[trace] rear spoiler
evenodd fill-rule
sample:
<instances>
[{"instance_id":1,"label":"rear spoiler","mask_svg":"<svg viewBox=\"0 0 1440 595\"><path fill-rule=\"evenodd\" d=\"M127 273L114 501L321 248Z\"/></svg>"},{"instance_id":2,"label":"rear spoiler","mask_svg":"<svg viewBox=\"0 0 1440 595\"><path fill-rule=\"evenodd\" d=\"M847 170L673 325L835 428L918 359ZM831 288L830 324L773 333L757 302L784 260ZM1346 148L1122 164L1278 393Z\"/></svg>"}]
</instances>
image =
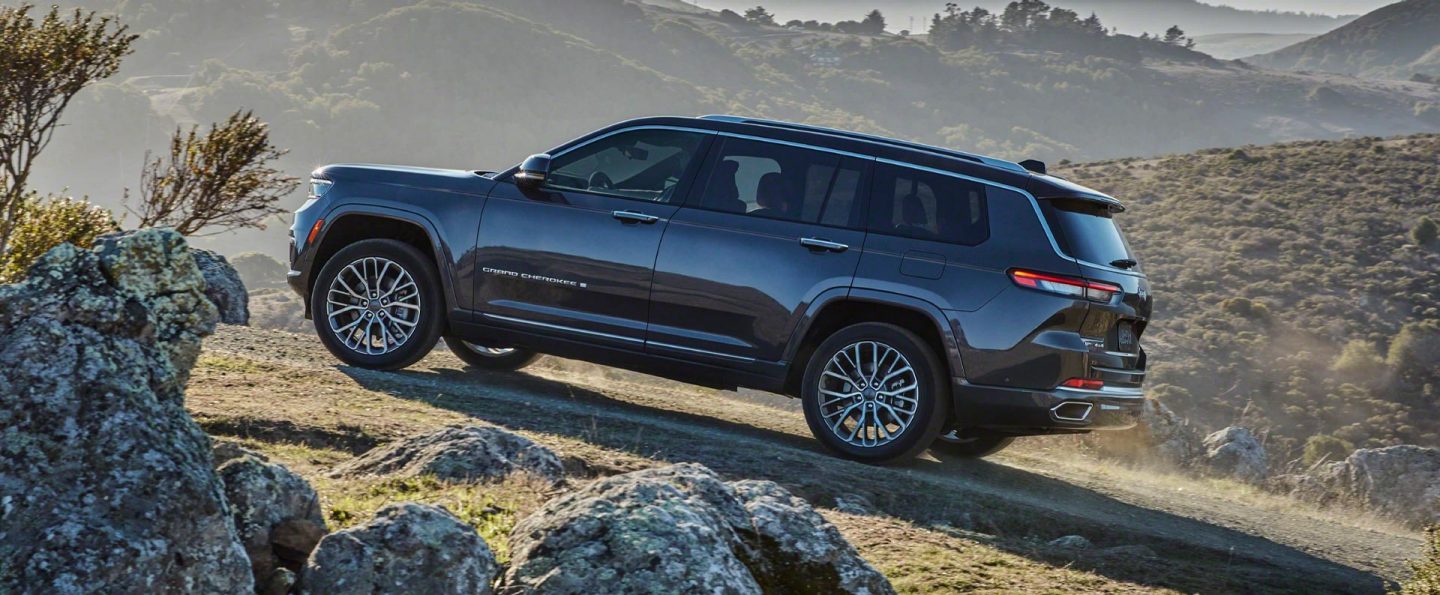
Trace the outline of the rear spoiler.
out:
<instances>
[{"instance_id":1,"label":"rear spoiler","mask_svg":"<svg viewBox=\"0 0 1440 595\"><path fill-rule=\"evenodd\" d=\"M1065 199L1089 201L1103 204L1108 206L1112 212L1122 212L1127 208L1121 201L1107 194L1056 176L1035 172L1036 183L1033 184L1033 193L1037 199Z\"/></svg>"}]
</instances>

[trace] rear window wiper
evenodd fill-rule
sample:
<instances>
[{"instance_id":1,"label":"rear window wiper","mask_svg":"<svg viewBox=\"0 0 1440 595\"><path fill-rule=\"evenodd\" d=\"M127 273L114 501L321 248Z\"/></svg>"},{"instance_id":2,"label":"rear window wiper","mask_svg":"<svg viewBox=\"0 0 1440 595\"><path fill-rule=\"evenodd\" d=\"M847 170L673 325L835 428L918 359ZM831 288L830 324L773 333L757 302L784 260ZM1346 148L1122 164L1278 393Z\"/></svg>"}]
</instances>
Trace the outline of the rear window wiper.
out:
<instances>
[{"instance_id":1,"label":"rear window wiper","mask_svg":"<svg viewBox=\"0 0 1440 595\"><path fill-rule=\"evenodd\" d=\"M1123 269L1129 269L1138 265L1138 262L1133 259L1126 258L1110 261L1111 266Z\"/></svg>"}]
</instances>

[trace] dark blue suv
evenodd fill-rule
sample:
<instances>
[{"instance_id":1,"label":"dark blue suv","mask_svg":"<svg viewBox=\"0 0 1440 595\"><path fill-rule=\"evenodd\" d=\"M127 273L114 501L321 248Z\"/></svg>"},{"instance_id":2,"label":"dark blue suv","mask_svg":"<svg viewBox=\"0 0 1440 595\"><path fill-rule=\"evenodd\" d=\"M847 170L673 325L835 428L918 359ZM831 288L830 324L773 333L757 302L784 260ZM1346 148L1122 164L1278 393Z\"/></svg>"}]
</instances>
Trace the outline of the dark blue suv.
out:
<instances>
[{"instance_id":1,"label":"dark blue suv","mask_svg":"<svg viewBox=\"0 0 1440 595\"><path fill-rule=\"evenodd\" d=\"M1124 207L1111 196L1045 174L1042 162L1015 163L946 149L826 128L727 116L646 118L614 124L498 173L337 164L314 171L311 199L298 211L292 235L290 284L302 295L322 341L341 361L366 368L399 369L423 358L439 340L475 369L515 370L546 354L597 362L718 388L752 387L800 398L813 434L842 456L877 464L905 460L929 448L939 456L984 456L1019 436L1129 428L1141 405L1146 359L1139 342L1152 307L1147 281L1113 219Z\"/></svg>"}]
</instances>

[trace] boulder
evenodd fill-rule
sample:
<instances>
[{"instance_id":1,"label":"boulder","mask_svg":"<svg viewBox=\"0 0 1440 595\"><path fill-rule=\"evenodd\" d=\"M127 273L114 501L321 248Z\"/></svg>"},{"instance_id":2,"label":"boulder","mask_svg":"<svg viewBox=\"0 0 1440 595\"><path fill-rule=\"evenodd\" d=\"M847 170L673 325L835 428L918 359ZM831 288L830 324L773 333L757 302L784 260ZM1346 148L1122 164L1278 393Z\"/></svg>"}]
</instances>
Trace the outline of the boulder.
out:
<instances>
[{"instance_id":1,"label":"boulder","mask_svg":"<svg viewBox=\"0 0 1440 595\"><path fill-rule=\"evenodd\" d=\"M336 469L334 475L342 477L371 475L409 477L428 474L448 481L471 481L500 477L517 472L525 472L553 483L562 480L564 470L561 460L550 450L526 438L497 427L483 426L448 427L436 432L412 437L373 449Z\"/></svg>"},{"instance_id":2,"label":"boulder","mask_svg":"<svg viewBox=\"0 0 1440 595\"><path fill-rule=\"evenodd\" d=\"M804 500L795 496L774 482L748 480L731 483L750 516L750 528L736 527L741 536L752 543L756 552L743 554L748 567L766 593L845 593L868 594L893 593L893 589L886 578L860 556L848 541Z\"/></svg>"},{"instance_id":3,"label":"boulder","mask_svg":"<svg viewBox=\"0 0 1440 595\"><path fill-rule=\"evenodd\" d=\"M92 251L64 244L41 256L24 282L0 287L0 440L0 592L189 592L244 593L254 589L249 563L235 533L221 484L211 464L211 442L183 408L183 390L204 338L214 330L217 310L204 296L205 283L181 236L167 230L145 230L101 237Z\"/></svg>"},{"instance_id":4,"label":"boulder","mask_svg":"<svg viewBox=\"0 0 1440 595\"><path fill-rule=\"evenodd\" d=\"M1320 502L1344 501L1391 517L1417 527L1440 523L1440 449L1408 445L1400 445L1385 448L1356 450L1344 460L1324 465L1305 475L1281 478L1295 496L1305 500Z\"/></svg>"},{"instance_id":5,"label":"boulder","mask_svg":"<svg viewBox=\"0 0 1440 595\"><path fill-rule=\"evenodd\" d=\"M191 253L205 280L205 296L218 308L221 324L248 325L250 316L248 306L248 292L237 271L229 263L224 256L214 251L192 248Z\"/></svg>"},{"instance_id":6,"label":"boulder","mask_svg":"<svg viewBox=\"0 0 1440 595\"><path fill-rule=\"evenodd\" d=\"M1066 535L1048 542L1047 545L1053 548L1069 550L1079 550L1092 548L1093 543L1084 537L1079 535Z\"/></svg>"},{"instance_id":7,"label":"boulder","mask_svg":"<svg viewBox=\"0 0 1440 595\"><path fill-rule=\"evenodd\" d=\"M1156 399L1146 399L1139 414L1138 427L1149 437L1148 441L1156 454L1168 461L1183 466L1191 463L1199 456L1201 449L1201 441L1197 431L1186 421Z\"/></svg>"},{"instance_id":8,"label":"boulder","mask_svg":"<svg viewBox=\"0 0 1440 595\"><path fill-rule=\"evenodd\" d=\"M271 575L279 569L299 571L326 530L323 514L317 494L305 480L282 466L264 461L248 455L232 459L218 469L237 535L249 558L256 585L272 584Z\"/></svg>"},{"instance_id":9,"label":"boulder","mask_svg":"<svg viewBox=\"0 0 1440 595\"><path fill-rule=\"evenodd\" d=\"M1203 442L1206 464L1215 472L1245 481L1254 482L1264 480L1269 470L1265 449L1251 431L1245 428L1232 426L1208 435Z\"/></svg>"},{"instance_id":10,"label":"boulder","mask_svg":"<svg viewBox=\"0 0 1440 595\"><path fill-rule=\"evenodd\" d=\"M836 529L806 503L771 481L725 482L706 467L688 463L612 476L550 501L515 526L510 539L512 558L502 592L588 593L598 583L615 592L656 593L699 592L754 593L846 592L861 593L893 593L888 581L857 555Z\"/></svg>"},{"instance_id":11,"label":"boulder","mask_svg":"<svg viewBox=\"0 0 1440 595\"><path fill-rule=\"evenodd\" d=\"M269 461L268 457L261 453L247 448L236 442L212 437L212 454L214 467L218 468L231 460L245 456L249 456L262 461Z\"/></svg>"},{"instance_id":12,"label":"boulder","mask_svg":"<svg viewBox=\"0 0 1440 595\"><path fill-rule=\"evenodd\" d=\"M403 503L386 506L368 523L333 533L322 539L303 570L300 580L301 592L315 595L365 593L424 593L428 595L464 594L488 594L499 568L489 547L474 529L442 508L418 503Z\"/></svg>"}]
</instances>

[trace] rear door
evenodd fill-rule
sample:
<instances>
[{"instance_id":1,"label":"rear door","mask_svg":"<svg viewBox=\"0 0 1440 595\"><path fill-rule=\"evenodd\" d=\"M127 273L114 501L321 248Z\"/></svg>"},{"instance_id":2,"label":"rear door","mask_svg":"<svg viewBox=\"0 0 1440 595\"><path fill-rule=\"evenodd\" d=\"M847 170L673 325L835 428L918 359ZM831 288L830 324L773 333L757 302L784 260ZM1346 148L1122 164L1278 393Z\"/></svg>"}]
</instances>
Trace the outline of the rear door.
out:
<instances>
[{"instance_id":1,"label":"rear door","mask_svg":"<svg viewBox=\"0 0 1440 595\"><path fill-rule=\"evenodd\" d=\"M676 213L666 233L657 259L646 347L653 352L713 363L753 367L779 361L807 305L829 289L849 290L864 241L862 191L872 159L754 139L721 136L718 140L685 207Z\"/></svg>"},{"instance_id":2,"label":"rear door","mask_svg":"<svg viewBox=\"0 0 1440 595\"><path fill-rule=\"evenodd\" d=\"M699 165L712 134L661 128L645 128L624 131L581 144L553 157L551 172L543 187L527 191L510 182L497 185L482 214L477 246L476 305L483 323L642 349L655 256L666 228Z\"/></svg>"}]
</instances>

